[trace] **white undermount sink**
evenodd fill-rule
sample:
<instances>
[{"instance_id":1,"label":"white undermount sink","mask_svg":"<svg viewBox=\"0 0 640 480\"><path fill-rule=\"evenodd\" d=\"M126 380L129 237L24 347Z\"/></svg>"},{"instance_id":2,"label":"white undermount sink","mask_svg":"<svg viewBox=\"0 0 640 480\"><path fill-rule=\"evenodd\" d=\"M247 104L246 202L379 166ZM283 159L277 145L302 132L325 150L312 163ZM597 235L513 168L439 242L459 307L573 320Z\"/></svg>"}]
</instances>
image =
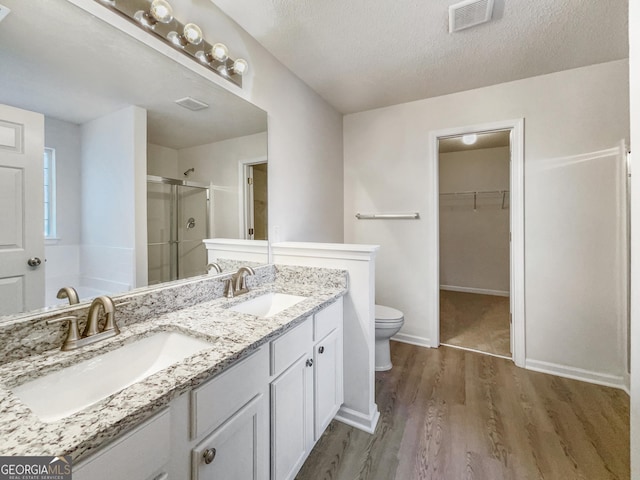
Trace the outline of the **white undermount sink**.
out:
<instances>
[{"instance_id":1,"label":"white undermount sink","mask_svg":"<svg viewBox=\"0 0 640 480\"><path fill-rule=\"evenodd\" d=\"M13 393L43 422L54 422L80 411L101 400L189 356L211 347L212 343L179 332L158 332L111 351L43 376L12 389Z\"/></svg>"},{"instance_id":2,"label":"white undermount sink","mask_svg":"<svg viewBox=\"0 0 640 480\"><path fill-rule=\"evenodd\" d=\"M308 297L279 293L268 293L246 301L229 308L230 310L253 315L265 318L271 317L302 301Z\"/></svg>"}]
</instances>

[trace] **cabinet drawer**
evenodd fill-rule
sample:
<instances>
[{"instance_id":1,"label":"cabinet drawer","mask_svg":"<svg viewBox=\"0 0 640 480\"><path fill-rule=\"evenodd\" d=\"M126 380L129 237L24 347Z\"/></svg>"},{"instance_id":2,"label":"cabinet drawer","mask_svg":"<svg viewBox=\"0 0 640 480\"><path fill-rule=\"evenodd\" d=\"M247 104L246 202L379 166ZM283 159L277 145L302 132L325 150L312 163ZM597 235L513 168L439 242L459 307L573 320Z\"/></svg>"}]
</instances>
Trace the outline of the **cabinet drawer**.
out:
<instances>
[{"instance_id":1,"label":"cabinet drawer","mask_svg":"<svg viewBox=\"0 0 640 480\"><path fill-rule=\"evenodd\" d=\"M277 375L286 369L305 353L308 353L312 344L312 336L313 326L310 316L301 324L275 340L271 342L271 375Z\"/></svg>"},{"instance_id":2,"label":"cabinet drawer","mask_svg":"<svg viewBox=\"0 0 640 480\"><path fill-rule=\"evenodd\" d=\"M314 315L314 334L313 341L316 342L323 338L333 330L342 325L343 315L343 300L341 296L337 301L327 307Z\"/></svg>"},{"instance_id":3,"label":"cabinet drawer","mask_svg":"<svg viewBox=\"0 0 640 480\"><path fill-rule=\"evenodd\" d=\"M194 439L215 429L235 412L264 389L269 377L269 354L267 346L263 346L250 356L192 391L191 398L191 438Z\"/></svg>"},{"instance_id":4,"label":"cabinet drawer","mask_svg":"<svg viewBox=\"0 0 640 480\"><path fill-rule=\"evenodd\" d=\"M111 480L116 478L134 480L145 480L160 472L161 468L170 461L170 409L165 409L164 411L122 436L93 455L73 469L73 480Z\"/></svg>"}]
</instances>

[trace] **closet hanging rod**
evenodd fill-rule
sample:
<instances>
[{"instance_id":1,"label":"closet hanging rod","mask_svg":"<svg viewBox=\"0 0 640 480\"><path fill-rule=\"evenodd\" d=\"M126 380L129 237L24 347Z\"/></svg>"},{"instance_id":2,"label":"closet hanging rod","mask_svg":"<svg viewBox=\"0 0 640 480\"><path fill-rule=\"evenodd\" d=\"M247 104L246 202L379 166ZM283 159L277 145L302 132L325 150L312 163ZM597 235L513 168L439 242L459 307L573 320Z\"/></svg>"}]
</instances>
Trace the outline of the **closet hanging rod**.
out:
<instances>
[{"instance_id":1,"label":"closet hanging rod","mask_svg":"<svg viewBox=\"0 0 640 480\"><path fill-rule=\"evenodd\" d=\"M368 214L356 213L356 218L361 220L376 219L420 219L419 211L414 213L392 214L378 214L374 213L372 214Z\"/></svg>"},{"instance_id":2,"label":"closet hanging rod","mask_svg":"<svg viewBox=\"0 0 640 480\"><path fill-rule=\"evenodd\" d=\"M470 195L493 194L499 194L501 195L510 193L510 190L489 190L485 191L470 191L452 192L448 192L440 193L440 196L449 196L466 195Z\"/></svg>"}]
</instances>

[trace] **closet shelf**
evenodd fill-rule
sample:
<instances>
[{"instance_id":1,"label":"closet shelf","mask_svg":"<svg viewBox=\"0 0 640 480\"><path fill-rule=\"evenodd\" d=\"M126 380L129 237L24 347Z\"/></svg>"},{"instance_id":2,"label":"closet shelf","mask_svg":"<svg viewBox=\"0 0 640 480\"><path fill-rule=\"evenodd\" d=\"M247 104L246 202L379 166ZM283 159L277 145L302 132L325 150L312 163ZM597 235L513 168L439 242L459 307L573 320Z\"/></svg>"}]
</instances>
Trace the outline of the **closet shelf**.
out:
<instances>
[{"instance_id":1,"label":"closet shelf","mask_svg":"<svg viewBox=\"0 0 640 480\"><path fill-rule=\"evenodd\" d=\"M507 196L510 192L509 190L485 190L483 191L470 191L452 192L448 192L440 193L440 197L448 197L467 196L473 196L473 203L474 201L473 209L477 211L477 197L484 195L502 195L502 201L501 208L503 209L507 208L505 207Z\"/></svg>"}]
</instances>

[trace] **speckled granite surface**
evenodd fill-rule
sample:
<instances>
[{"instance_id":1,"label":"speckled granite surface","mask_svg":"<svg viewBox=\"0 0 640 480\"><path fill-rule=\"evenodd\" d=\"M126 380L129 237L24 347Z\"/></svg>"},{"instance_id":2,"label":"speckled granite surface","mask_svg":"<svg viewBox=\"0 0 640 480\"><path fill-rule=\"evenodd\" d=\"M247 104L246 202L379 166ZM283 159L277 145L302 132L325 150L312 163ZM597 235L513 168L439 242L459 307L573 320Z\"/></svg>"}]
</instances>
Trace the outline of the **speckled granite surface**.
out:
<instances>
[{"instance_id":1,"label":"speckled granite surface","mask_svg":"<svg viewBox=\"0 0 640 480\"><path fill-rule=\"evenodd\" d=\"M181 297L201 288L209 279L189 283L190 287L178 294L175 289L165 288L138 292L128 296L139 299L120 309L128 308L127 313L121 311L123 321L118 320L122 334L70 352L51 349L0 364L0 455L70 455L75 459L93 450L149 417L177 396L209 379L259 347L294 327L310 315L324 308L346 293L348 286L347 275L345 271L297 267L270 267L251 280L258 284L248 293L232 299L220 297L222 290L212 293L210 284L207 293L211 299L214 294L219 297L168 311L168 304L181 305L188 300ZM178 331L212 342L211 347L153 375L75 414L53 423L43 423L12 393L11 388L43 375L111 350L157 331ZM229 310L231 306L272 291L304 296L308 298L272 317L265 319ZM5 326L5 338L16 339ZM38 344L29 338L22 338L24 344ZM13 326L23 333L22 325L17 321ZM32 327L34 319L26 320Z\"/></svg>"}]
</instances>

